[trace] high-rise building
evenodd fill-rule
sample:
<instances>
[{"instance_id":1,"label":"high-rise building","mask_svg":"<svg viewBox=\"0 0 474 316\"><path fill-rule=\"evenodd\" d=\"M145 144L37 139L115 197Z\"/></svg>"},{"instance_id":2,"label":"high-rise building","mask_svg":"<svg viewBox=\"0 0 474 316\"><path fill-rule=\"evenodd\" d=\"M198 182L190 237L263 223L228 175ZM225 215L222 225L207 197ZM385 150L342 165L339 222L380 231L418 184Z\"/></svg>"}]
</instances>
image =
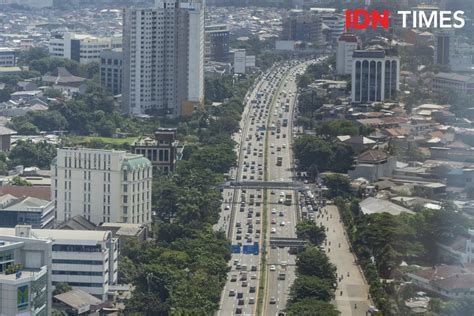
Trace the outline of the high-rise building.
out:
<instances>
[{"instance_id":1,"label":"high-rise building","mask_svg":"<svg viewBox=\"0 0 474 316\"><path fill-rule=\"evenodd\" d=\"M283 28L281 36L282 40L298 41L302 41L311 43L317 46L323 45L322 26L322 22L321 18L319 14L314 12L299 10L291 10L288 15L284 17L283 22Z\"/></svg>"},{"instance_id":2,"label":"high-rise building","mask_svg":"<svg viewBox=\"0 0 474 316\"><path fill-rule=\"evenodd\" d=\"M338 43L336 57L336 69L338 74L343 75L351 74L352 71L353 53L358 47L358 40L356 35L352 33L345 33L340 36Z\"/></svg>"},{"instance_id":3,"label":"high-rise building","mask_svg":"<svg viewBox=\"0 0 474 316\"><path fill-rule=\"evenodd\" d=\"M94 62L100 63L100 55L101 51L108 49L116 48L121 46L121 37L112 37L108 38L95 36L86 34L78 34L69 32L62 34L56 34L49 39L48 48L51 56L64 58L74 60L83 64Z\"/></svg>"},{"instance_id":4,"label":"high-rise building","mask_svg":"<svg viewBox=\"0 0 474 316\"><path fill-rule=\"evenodd\" d=\"M149 111L173 117L190 115L196 107L201 106L204 101L204 0L156 0L155 8L132 8L124 10L123 21L123 65L122 108L124 113L136 115L140 115Z\"/></svg>"},{"instance_id":5,"label":"high-rise building","mask_svg":"<svg viewBox=\"0 0 474 316\"><path fill-rule=\"evenodd\" d=\"M122 69L123 55L121 49L116 49L112 50L105 50L101 52L100 57L100 73L101 85L114 95L121 94L122 90Z\"/></svg>"},{"instance_id":6,"label":"high-rise building","mask_svg":"<svg viewBox=\"0 0 474 316\"><path fill-rule=\"evenodd\" d=\"M451 50L452 32L446 31L440 31L435 34L435 52L434 56L435 60L435 64L442 65L449 65L450 63Z\"/></svg>"},{"instance_id":7,"label":"high-rise building","mask_svg":"<svg viewBox=\"0 0 474 316\"><path fill-rule=\"evenodd\" d=\"M151 198L152 164L148 159L140 155L130 154L124 151L88 149L84 148L64 148L57 151L57 157L53 160L51 168L52 174L52 198L56 203L56 221L61 222L66 221L77 215L81 215L95 224L106 222L116 222L144 224L151 223Z\"/></svg>"},{"instance_id":8,"label":"high-rise building","mask_svg":"<svg viewBox=\"0 0 474 316\"><path fill-rule=\"evenodd\" d=\"M357 50L353 53L352 76L352 91L351 98L353 103L365 103L388 100L393 100L397 95L399 88L400 66L399 57L390 55L386 50Z\"/></svg>"},{"instance_id":9,"label":"high-rise building","mask_svg":"<svg viewBox=\"0 0 474 316\"><path fill-rule=\"evenodd\" d=\"M7 235L0 228L0 315L51 315L52 291L52 268L51 264L52 250L52 244L50 240L40 240L31 235L31 227L27 226L18 226L15 228L9 228Z\"/></svg>"},{"instance_id":10,"label":"high-rise building","mask_svg":"<svg viewBox=\"0 0 474 316\"><path fill-rule=\"evenodd\" d=\"M213 25L205 26L205 57L206 61L229 62L229 47L230 33L227 25L223 24Z\"/></svg>"}]
</instances>

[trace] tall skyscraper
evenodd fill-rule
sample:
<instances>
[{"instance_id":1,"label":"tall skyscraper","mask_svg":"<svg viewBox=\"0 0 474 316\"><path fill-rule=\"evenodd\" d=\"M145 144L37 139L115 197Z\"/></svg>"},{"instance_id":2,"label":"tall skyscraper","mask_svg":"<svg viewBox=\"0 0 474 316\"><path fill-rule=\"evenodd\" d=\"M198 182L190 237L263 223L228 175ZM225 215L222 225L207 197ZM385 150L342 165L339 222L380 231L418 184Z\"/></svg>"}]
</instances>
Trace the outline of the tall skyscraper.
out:
<instances>
[{"instance_id":1,"label":"tall skyscraper","mask_svg":"<svg viewBox=\"0 0 474 316\"><path fill-rule=\"evenodd\" d=\"M399 57L390 55L384 50L357 50L353 52L352 81L352 94L351 98L353 103L366 103L394 99L397 95L399 88L400 66Z\"/></svg>"},{"instance_id":2,"label":"tall skyscraper","mask_svg":"<svg viewBox=\"0 0 474 316\"><path fill-rule=\"evenodd\" d=\"M345 33L340 36L338 42L336 58L336 67L337 73L342 75L351 74L352 71L353 53L357 48L358 44L358 40L355 34L351 33Z\"/></svg>"},{"instance_id":3,"label":"tall skyscraper","mask_svg":"<svg viewBox=\"0 0 474 316\"><path fill-rule=\"evenodd\" d=\"M152 111L156 113L173 117L190 115L195 108L203 104L204 98L204 0L156 0L155 6L151 8L132 8L124 10L123 19L123 76L122 107L125 114L139 115Z\"/></svg>"},{"instance_id":4,"label":"tall skyscraper","mask_svg":"<svg viewBox=\"0 0 474 316\"><path fill-rule=\"evenodd\" d=\"M303 41L311 43L317 46L321 46L323 44L322 27L322 20L319 14L314 12L299 10L290 10L289 14L283 18L283 22L281 38L282 40Z\"/></svg>"},{"instance_id":5,"label":"tall skyscraper","mask_svg":"<svg viewBox=\"0 0 474 316\"><path fill-rule=\"evenodd\" d=\"M450 65L451 47L451 42L453 34L449 31L438 31L435 36L435 55L434 53L435 60L435 64L442 65Z\"/></svg>"},{"instance_id":6,"label":"tall skyscraper","mask_svg":"<svg viewBox=\"0 0 474 316\"><path fill-rule=\"evenodd\" d=\"M224 24L217 25L210 25L205 27L205 54L206 62L210 61L225 62L229 62L229 50L230 32L228 26Z\"/></svg>"}]
</instances>

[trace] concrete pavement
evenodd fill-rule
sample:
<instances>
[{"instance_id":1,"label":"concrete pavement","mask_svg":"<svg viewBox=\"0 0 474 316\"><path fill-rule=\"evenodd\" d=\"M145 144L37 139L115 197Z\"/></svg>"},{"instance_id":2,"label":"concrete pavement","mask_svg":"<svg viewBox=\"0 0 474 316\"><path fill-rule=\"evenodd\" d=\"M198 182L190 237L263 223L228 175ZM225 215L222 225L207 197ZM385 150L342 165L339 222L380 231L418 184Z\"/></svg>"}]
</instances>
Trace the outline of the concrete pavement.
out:
<instances>
[{"instance_id":1,"label":"concrete pavement","mask_svg":"<svg viewBox=\"0 0 474 316\"><path fill-rule=\"evenodd\" d=\"M315 219L318 225L321 223L330 230L326 231L327 237L325 250L331 262L337 267L338 285L335 295L335 301L337 308L343 316L349 315L358 316L365 316L369 308L372 304L369 298L369 288L359 268L356 263L355 255L350 250L349 243L345 235L345 230L338 211L337 207L333 205L329 205L323 208L319 216Z\"/></svg>"}]
</instances>

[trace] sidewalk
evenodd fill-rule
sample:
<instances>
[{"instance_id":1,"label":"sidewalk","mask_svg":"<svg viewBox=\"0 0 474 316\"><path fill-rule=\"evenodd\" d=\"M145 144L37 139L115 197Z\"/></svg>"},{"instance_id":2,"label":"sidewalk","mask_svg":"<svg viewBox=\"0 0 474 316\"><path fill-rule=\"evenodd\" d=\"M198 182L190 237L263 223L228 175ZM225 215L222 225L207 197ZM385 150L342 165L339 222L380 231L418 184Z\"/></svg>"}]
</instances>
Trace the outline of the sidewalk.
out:
<instances>
[{"instance_id":1,"label":"sidewalk","mask_svg":"<svg viewBox=\"0 0 474 316\"><path fill-rule=\"evenodd\" d=\"M369 308L372 304L369 298L369 288L359 268L356 263L356 258L350 250L349 243L344 233L343 223L339 221L340 218L337 206L329 205L322 209L321 217L316 219L318 225L321 223L330 230L326 232L327 236L326 252L331 262L337 267L338 285L335 295L335 301L337 308L344 316L348 315L365 316Z\"/></svg>"}]
</instances>

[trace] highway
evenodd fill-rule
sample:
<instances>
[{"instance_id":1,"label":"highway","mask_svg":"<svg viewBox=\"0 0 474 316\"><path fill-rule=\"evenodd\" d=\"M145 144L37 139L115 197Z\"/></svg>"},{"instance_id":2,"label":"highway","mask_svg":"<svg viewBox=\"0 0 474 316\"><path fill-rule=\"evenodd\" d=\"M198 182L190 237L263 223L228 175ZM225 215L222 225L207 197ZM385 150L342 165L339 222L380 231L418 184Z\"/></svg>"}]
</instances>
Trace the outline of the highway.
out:
<instances>
[{"instance_id":1,"label":"highway","mask_svg":"<svg viewBox=\"0 0 474 316\"><path fill-rule=\"evenodd\" d=\"M262 311L264 315L276 315L284 309L288 297L289 289L295 277L295 256L288 254L288 248L271 249L268 245L269 237L295 237L295 227L297 220L296 195L292 190L281 191L258 188L247 189L243 188L226 188L223 192L222 216L214 228L225 231L233 246L233 252L227 282L221 296L220 307L216 315L256 315L259 293L259 283L262 276L261 266L262 260L261 251L263 244L267 246L267 253L265 269L268 277L265 283ZM241 132L234 135L234 140L239 144L236 149L238 153L238 164L232 174L236 181L293 181L291 153L292 127L292 114L296 96L295 74L305 68L309 63L290 62L273 68L261 75L251 92L247 95L245 108L240 125ZM287 195L291 193L291 205L284 205ZM260 249L259 254L244 253L244 247L249 251ZM266 240L262 240L265 221L267 231ZM281 157L281 166L277 166L277 157Z\"/></svg>"}]
</instances>

